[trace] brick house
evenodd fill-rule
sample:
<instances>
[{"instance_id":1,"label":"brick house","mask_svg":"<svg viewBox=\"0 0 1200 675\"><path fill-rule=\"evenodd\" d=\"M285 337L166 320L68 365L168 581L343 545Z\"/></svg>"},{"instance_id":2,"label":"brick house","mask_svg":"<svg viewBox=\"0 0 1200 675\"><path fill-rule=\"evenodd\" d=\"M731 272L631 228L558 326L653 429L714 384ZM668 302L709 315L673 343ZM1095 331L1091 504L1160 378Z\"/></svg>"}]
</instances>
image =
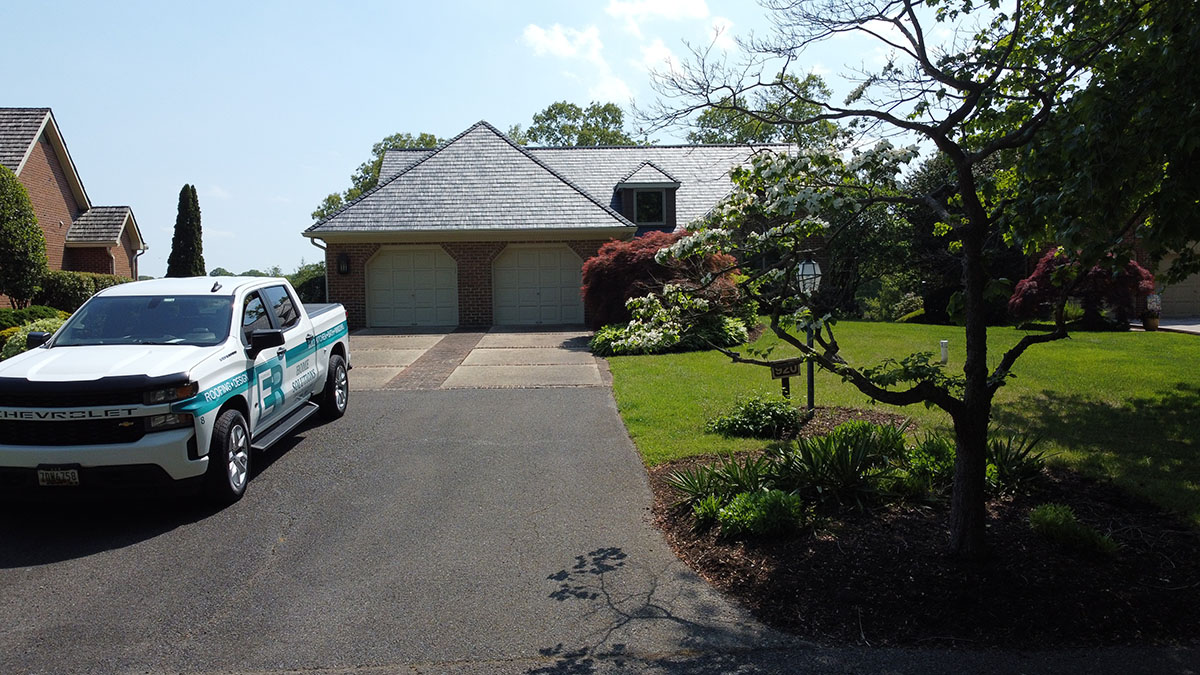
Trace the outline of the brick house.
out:
<instances>
[{"instance_id":1,"label":"brick house","mask_svg":"<svg viewBox=\"0 0 1200 675\"><path fill-rule=\"evenodd\" d=\"M389 151L384 157L378 186L302 233L315 242L324 242L329 299L346 305L351 327L408 326L574 325L586 322L580 288L581 266L606 240L630 238L647 230L675 230L706 214L732 189L728 172L768 145L525 148L485 122L479 122L437 149Z\"/></svg>"},{"instance_id":2,"label":"brick house","mask_svg":"<svg viewBox=\"0 0 1200 675\"><path fill-rule=\"evenodd\" d=\"M39 224L44 234L49 268L56 269L119 275L137 279L138 274L137 256L147 249L130 206L95 206L90 202L50 108L0 108L0 163L14 172L27 191Z\"/></svg>"}]
</instances>

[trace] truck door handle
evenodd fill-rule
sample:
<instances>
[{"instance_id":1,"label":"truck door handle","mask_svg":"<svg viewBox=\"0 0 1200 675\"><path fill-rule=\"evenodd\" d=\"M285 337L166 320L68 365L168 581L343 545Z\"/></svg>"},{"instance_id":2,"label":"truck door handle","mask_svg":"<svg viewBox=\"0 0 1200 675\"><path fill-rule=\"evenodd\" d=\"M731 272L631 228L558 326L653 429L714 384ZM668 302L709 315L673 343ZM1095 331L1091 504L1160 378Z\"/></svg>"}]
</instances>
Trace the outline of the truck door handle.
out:
<instances>
[{"instance_id":1,"label":"truck door handle","mask_svg":"<svg viewBox=\"0 0 1200 675\"><path fill-rule=\"evenodd\" d=\"M286 352L286 348L281 346L277 350L277 356L281 358L285 356Z\"/></svg>"},{"instance_id":2,"label":"truck door handle","mask_svg":"<svg viewBox=\"0 0 1200 675\"><path fill-rule=\"evenodd\" d=\"M305 336L306 343L307 342L312 342L314 339L314 335L310 333Z\"/></svg>"}]
</instances>

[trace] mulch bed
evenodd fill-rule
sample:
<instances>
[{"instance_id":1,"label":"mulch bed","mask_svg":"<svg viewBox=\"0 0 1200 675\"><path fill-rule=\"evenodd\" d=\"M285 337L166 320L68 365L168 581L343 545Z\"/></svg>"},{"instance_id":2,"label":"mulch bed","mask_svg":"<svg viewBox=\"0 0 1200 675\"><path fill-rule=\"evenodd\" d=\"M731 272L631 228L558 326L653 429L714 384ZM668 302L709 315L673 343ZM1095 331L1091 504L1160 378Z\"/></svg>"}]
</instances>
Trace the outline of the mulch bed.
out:
<instances>
[{"instance_id":1,"label":"mulch bed","mask_svg":"<svg viewBox=\"0 0 1200 675\"><path fill-rule=\"evenodd\" d=\"M1050 648L1127 644L1187 644L1200 640L1200 531L1152 505L1132 498L1111 485L1062 469L1051 469L1020 494L994 498L989 503L988 539L992 554L982 563L966 563L948 556L948 506L895 505L866 512L851 511L809 533L792 538L739 541L720 539L714 532L694 533L690 512L672 506L677 498L664 481L671 472L684 466L710 462L714 458L691 458L650 469L650 478L655 497L654 519L679 557L710 583L743 602L762 622L817 642L879 646ZM1122 547L1114 558L1063 550L1030 530L1027 517L1032 507L1048 502L1067 503L1081 520L1111 535ZM893 423L900 418L878 410L820 409L802 433L807 436L826 432L849 418Z\"/></svg>"}]
</instances>

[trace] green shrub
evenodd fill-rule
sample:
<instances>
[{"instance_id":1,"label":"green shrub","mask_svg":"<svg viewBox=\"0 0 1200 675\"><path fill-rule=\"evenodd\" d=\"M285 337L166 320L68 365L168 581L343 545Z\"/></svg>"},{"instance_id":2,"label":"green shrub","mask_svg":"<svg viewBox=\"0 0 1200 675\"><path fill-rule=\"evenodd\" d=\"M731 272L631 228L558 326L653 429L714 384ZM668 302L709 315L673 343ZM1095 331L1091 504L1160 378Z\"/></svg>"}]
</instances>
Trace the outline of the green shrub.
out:
<instances>
[{"instance_id":1,"label":"green shrub","mask_svg":"<svg viewBox=\"0 0 1200 675\"><path fill-rule=\"evenodd\" d=\"M20 326L35 320L46 318L65 318L68 314L47 306L39 305L32 305L23 309L0 308L0 329Z\"/></svg>"},{"instance_id":2,"label":"green shrub","mask_svg":"<svg viewBox=\"0 0 1200 675\"><path fill-rule=\"evenodd\" d=\"M715 495L710 494L696 502L692 506L693 513L695 520L694 529L698 531L706 530L716 522L723 504L720 498Z\"/></svg>"},{"instance_id":3,"label":"green shrub","mask_svg":"<svg viewBox=\"0 0 1200 675\"><path fill-rule=\"evenodd\" d=\"M731 412L709 420L706 426L707 431L729 437L772 438L782 438L792 434L799 428L801 419L800 412L786 399L781 396L764 395L759 394L751 396L739 398Z\"/></svg>"},{"instance_id":4,"label":"green shrub","mask_svg":"<svg viewBox=\"0 0 1200 675\"><path fill-rule=\"evenodd\" d=\"M788 445L777 446L772 452L775 484L779 489L790 490L809 497L814 502L840 505L851 501L860 507L876 500L895 479L896 468L889 457L878 453L870 435L854 437L851 433L838 437L831 433L827 436L797 440Z\"/></svg>"},{"instance_id":5,"label":"green shrub","mask_svg":"<svg viewBox=\"0 0 1200 675\"><path fill-rule=\"evenodd\" d=\"M920 324L926 322L925 311L923 308L902 315L895 320L900 323L911 323Z\"/></svg>"},{"instance_id":6,"label":"green shrub","mask_svg":"<svg viewBox=\"0 0 1200 675\"><path fill-rule=\"evenodd\" d=\"M952 487L956 454L954 438L939 434L927 434L915 445L908 449L905 456L906 490L909 494L921 494L938 495L946 493Z\"/></svg>"},{"instance_id":7,"label":"green shrub","mask_svg":"<svg viewBox=\"0 0 1200 675\"><path fill-rule=\"evenodd\" d=\"M988 444L988 464L995 467L995 484L999 489L1012 491L1023 483L1041 474L1045 464L1045 453L1035 449L1041 439L1020 434L1012 434L1002 438L990 438Z\"/></svg>"},{"instance_id":8,"label":"green shrub","mask_svg":"<svg viewBox=\"0 0 1200 675\"><path fill-rule=\"evenodd\" d=\"M740 492L725 506L718 511L717 518L723 535L732 536L750 535L759 536L791 533L808 525L811 520L811 510L806 508L799 496L779 490Z\"/></svg>"},{"instance_id":9,"label":"green shrub","mask_svg":"<svg viewBox=\"0 0 1200 675\"><path fill-rule=\"evenodd\" d=\"M679 503L694 505L707 497L716 495L723 491L720 478L717 474L715 466L709 465L702 465L697 467L680 469L672 473L667 479L667 485L681 496Z\"/></svg>"},{"instance_id":10,"label":"green shrub","mask_svg":"<svg viewBox=\"0 0 1200 675\"><path fill-rule=\"evenodd\" d=\"M1032 510L1029 517L1030 526L1033 531L1063 548L1081 552L1112 556L1118 551L1118 544L1109 536L1101 533L1087 524L1079 522L1071 508L1063 504L1048 503L1039 506Z\"/></svg>"},{"instance_id":11,"label":"green shrub","mask_svg":"<svg viewBox=\"0 0 1200 675\"><path fill-rule=\"evenodd\" d=\"M38 331L51 332L56 331L66 320L62 318L45 318L23 325L6 340L0 353L0 360L10 358L26 350L26 339L29 333Z\"/></svg>"},{"instance_id":12,"label":"green shrub","mask_svg":"<svg viewBox=\"0 0 1200 675\"><path fill-rule=\"evenodd\" d=\"M833 429L828 435L837 442L849 446L864 445L868 452L887 460L899 458L905 454L905 433L909 425L905 423L900 427L878 424L857 420L844 423Z\"/></svg>"},{"instance_id":13,"label":"green shrub","mask_svg":"<svg viewBox=\"0 0 1200 675\"><path fill-rule=\"evenodd\" d=\"M744 322L732 317L710 313L710 302L678 286L666 285L662 293L629 299L626 304L633 317L628 323L607 325L598 330L589 343L591 351L599 356L655 354L698 349L709 349L714 345L722 347L734 346L748 341L748 332Z\"/></svg>"},{"instance_id":14,"label":"green shrub","mask_svg":"<svg viewBox=\"0 0 1200 675\"><path fill-rule=\"evenodd\" d=\"M0 348L1 350L8 338L20 330L20 326L12 326L1 330L0 331Z\"/></svg>"},{"instance_id":15,"label":"green shrub","mask_svg":"<svg viewBox=\"0 0 1200 675\"><path fill-rule=\"evenodd\" d=\"M72 313L95 293L111 286L132 281L131 279L121 276L59 270L51 270L41 280L41 289L33 299L36 304L45 305Z\"/></svg>"}]
</instances>

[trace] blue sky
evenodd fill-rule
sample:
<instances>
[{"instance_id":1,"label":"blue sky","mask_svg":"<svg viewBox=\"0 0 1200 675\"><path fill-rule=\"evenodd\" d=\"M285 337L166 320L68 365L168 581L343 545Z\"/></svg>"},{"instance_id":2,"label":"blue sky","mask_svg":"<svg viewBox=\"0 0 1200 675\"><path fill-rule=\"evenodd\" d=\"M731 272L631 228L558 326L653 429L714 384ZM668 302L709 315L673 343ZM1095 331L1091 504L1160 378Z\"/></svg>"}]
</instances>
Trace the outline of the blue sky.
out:
<instances>
[{"instance_id":1,"label":"blue sky","mask_svg":"<svg viewBox=\"0 0 1200 675\"><path fill-rule=\"evenodd\" d=\"M392 132L427 132L450 138L482 118L503 130L514 124L528 126L533 114L555 101L647 103L654 97L647 71L686 53L682 40L707 45L717 26L724 28L722 44L732 49L731 36L765 30L764 10L747 0L600 0L593 2L466 2L438 2L47 2L3 3L0 24L6 25L7 65L0 106L51 107L94 205L130 205L151 248L141 259L141 273L160 277L165 272L180 186L194 183L200 196L206 265L238 271L279 265L286 272L322 256L299 233L311 224L310 213L326 194L346 188L353 170L369 156L371 145ZM821 51L805 67L827 75L865 60L850 41L837 41ZM680 138L662 135L660 142L680 142Z\"/></svg>"}]
</instances>

